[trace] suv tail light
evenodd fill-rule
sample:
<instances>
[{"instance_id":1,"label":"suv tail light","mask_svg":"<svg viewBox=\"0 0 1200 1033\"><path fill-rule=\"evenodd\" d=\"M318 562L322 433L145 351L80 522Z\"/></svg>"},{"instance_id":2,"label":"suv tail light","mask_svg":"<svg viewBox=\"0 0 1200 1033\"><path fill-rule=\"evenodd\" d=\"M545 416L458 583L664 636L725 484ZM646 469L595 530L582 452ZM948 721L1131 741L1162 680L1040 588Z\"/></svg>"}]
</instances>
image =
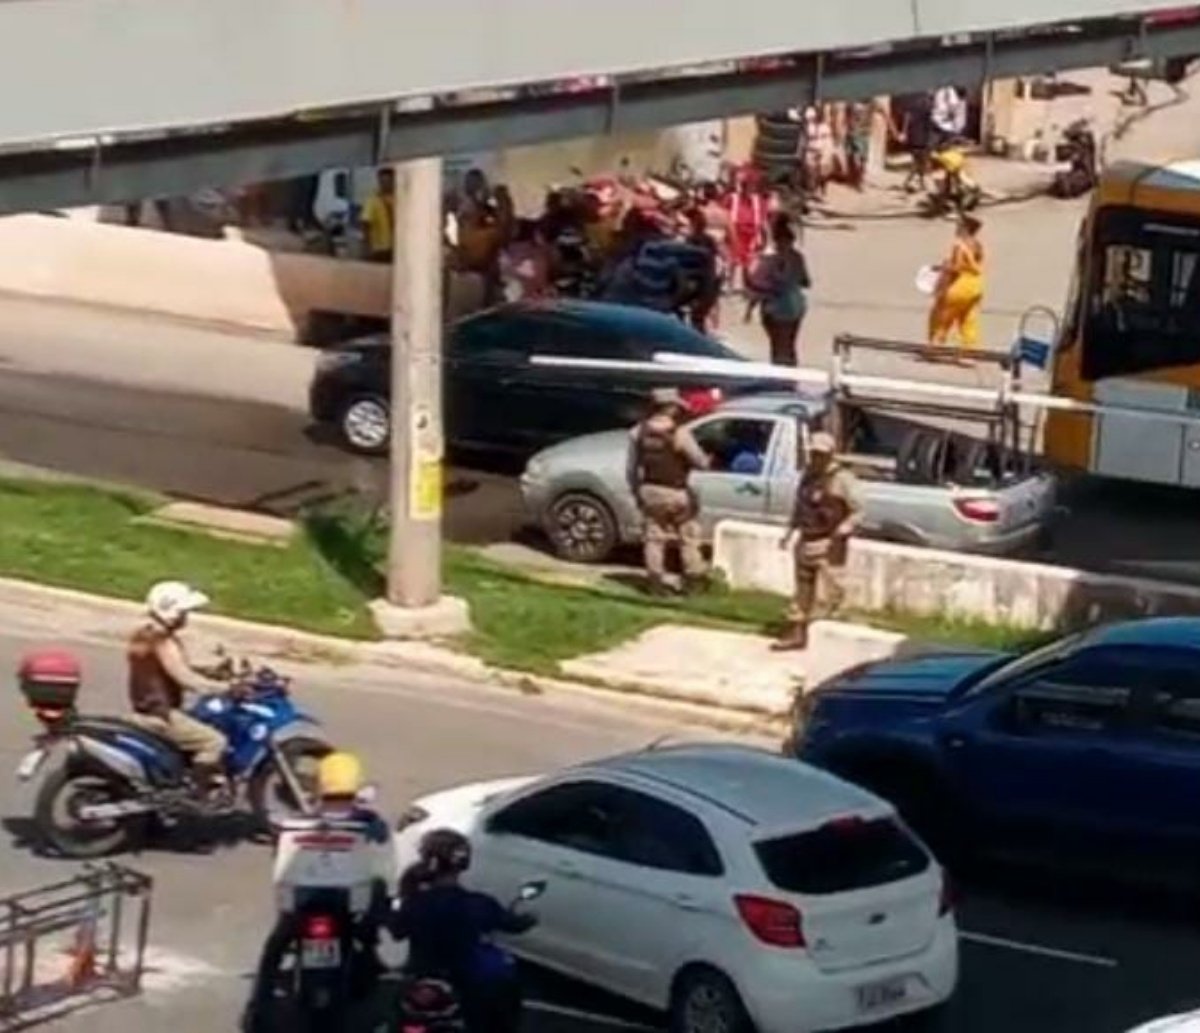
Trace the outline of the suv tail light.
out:
<instances>
[{"instance_id":1,"label":"suv tail light","mask_svg":"<svg viewBox=\"0 0 1200 1033\"><path fill-rule=\"evenodd\" d=\"M953 500L956 511L965 519L977 523L994 523L998 521L1000 514L1000 505L994 498L976 498L961 498Z\"/></svg>"},{"instance_id":2,"label":"suv tail light","mask_svg":"<svg viewBox=\"0 0 1200 1033\"><path fill-rule=\"evenodd\" d=\"M943 917L954 911L957 901L957 897L953 883L948 873L943 870L939 904L939 917Z\"/></svg>"},{"instance_id":3,"label":"suv tail light","mask_svg":"<svg viewBox=\"0 0 1200 1033\"><path fill-rule=\"evenodd\" d=\"M756 938L767 945L788 948L804 948L806 944L803 933L801 913L794 907L786 903L752 895L737 895L734 899L740 917Z\"/></svg>"},{"instance_id":4,"label":"suv tail light","mask_svg":"<svg viewBox=\"0 0 1200 1033\"><path fill-rule=\"evenodd\" d=\"M309 940L327 941L337 938L337 932L336 923L330 915L307 915L303 930L303 938Z\"/></svg>"},{"instance_id":5,"label":"suv tail light","mask_svg":"<svg viewBox=\"0 0 1200 1033\"><path fill-rule=\"evenodd\" d=\"M701 388L685 389L680 392L680 396L689 412L694 415L704 415L716 408L724 400L724 393L720 388L715 387L711 388Z\"/></svg>"}]
</instances>

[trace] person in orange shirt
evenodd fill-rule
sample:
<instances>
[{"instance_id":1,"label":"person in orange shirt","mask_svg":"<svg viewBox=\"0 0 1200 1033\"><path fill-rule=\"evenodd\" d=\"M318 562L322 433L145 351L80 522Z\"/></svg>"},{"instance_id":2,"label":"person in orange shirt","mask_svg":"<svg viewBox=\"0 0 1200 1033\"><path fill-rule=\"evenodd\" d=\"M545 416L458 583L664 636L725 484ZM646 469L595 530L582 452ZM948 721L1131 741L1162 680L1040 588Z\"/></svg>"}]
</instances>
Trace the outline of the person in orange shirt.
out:
<instances>
[{"instance_id":1,"label":"person in orange shirt","mask_svg":"<svg viewBox=\"0 0 1200 1033\"><path fill-rule=\"evenodd\" d=\"M929 340L932 345L944 345L954 332L965 349L974 349L980 345L980 313L984 290L984 249L978 237L983 224L972 216L963 216L960 221L949 257L939 268L940 276L929 318Z\"/></svg>"}]
</instances>

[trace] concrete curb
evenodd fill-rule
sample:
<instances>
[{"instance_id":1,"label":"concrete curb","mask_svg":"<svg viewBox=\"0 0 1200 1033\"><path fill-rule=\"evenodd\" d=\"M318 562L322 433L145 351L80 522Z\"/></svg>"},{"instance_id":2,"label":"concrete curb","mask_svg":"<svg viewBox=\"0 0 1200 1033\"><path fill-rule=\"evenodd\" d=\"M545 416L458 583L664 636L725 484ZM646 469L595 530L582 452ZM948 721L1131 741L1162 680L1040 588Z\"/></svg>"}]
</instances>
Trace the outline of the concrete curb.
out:
<instances>
[{"instance_id":1,"label":"concrete curb","mask_svg":"<svg viewBox=\"0 0 1200 1033\"><path fill-rule=\"evenodd\" d=\"M397 669L491 685L530 695L570 695L610 704L615 701L636 705L641 712L741 735L778 736L783 723L755 712L658 696L613 684L591 684L499 668L437 643L417 641L364 641L306 632L292 628L212 615L197 615L192 626L204 642L226 645L232 651L299 664L358 665ZM106 645L123 645L132 627L145 613L139 602L0 577L0 609L7 633L46 641L81 640Z\"/></svg>"}]
</instances>

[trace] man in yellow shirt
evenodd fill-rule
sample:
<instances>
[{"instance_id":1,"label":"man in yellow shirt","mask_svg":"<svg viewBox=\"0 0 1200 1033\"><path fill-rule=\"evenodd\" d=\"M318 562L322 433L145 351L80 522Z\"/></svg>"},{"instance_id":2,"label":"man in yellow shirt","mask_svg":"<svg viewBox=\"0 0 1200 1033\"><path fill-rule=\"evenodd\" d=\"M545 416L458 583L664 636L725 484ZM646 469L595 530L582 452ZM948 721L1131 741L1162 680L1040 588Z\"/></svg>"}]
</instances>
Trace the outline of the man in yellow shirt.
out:
<instances>
[{"instance_id":1,"label":"man in yellow shirt","mask_svg":"<svg viewBox=\"0 0 1200 1033\"><path fill-rule=\"evenodd\" d=\"M368 199L363 209L362 218L366 233L368 257L371 261L391 263L393 258L394 240L394 208L395 188L394 171L390 168L381 168L377 174L377 186L375 191Z\"/></svg>"}]
</instances>

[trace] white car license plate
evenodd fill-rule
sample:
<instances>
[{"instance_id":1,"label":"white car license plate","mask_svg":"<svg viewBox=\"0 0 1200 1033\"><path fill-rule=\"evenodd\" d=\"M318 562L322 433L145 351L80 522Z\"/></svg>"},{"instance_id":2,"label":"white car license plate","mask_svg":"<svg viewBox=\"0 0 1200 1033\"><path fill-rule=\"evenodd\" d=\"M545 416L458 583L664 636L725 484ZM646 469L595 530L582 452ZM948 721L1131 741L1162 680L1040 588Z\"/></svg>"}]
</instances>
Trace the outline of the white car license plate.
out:
<instances>
[{"instance_id":1,"label":"white car license plate","mask_svg":"<svg viewBox=\"0 0 1200 1033\"><path fill-rule=\"evenodd\" d=\"M340 941L334 940L318 940L304 939L302 943L302 965L303 969L319 970L334 969L339 967L341 963Z\"/></svg>"},{"instance_id":2,"label":"white car license plate","mask_svg":"<svg viewBox=\"0 0 1200 1033\"><path fill-rule=\"evenodd\" d=\"M856 997L859 1010L866 1013L890 1009L904 1003L908 997L908 979L903 977L862 985L856 988Z\"/></svg>"},{"instance_id":3,"label":"white car license plate","mask_svg":"<svg viewBox=\"0 0 1200 1033\"><path fill-rule=\"evenodd\" d=\"M38 749L27 754L21 761L17 768L16 774L18 779L22 781L28 781L36 775L47 755L47 751L43 749Z\"/></svg>"}]
</instances>

